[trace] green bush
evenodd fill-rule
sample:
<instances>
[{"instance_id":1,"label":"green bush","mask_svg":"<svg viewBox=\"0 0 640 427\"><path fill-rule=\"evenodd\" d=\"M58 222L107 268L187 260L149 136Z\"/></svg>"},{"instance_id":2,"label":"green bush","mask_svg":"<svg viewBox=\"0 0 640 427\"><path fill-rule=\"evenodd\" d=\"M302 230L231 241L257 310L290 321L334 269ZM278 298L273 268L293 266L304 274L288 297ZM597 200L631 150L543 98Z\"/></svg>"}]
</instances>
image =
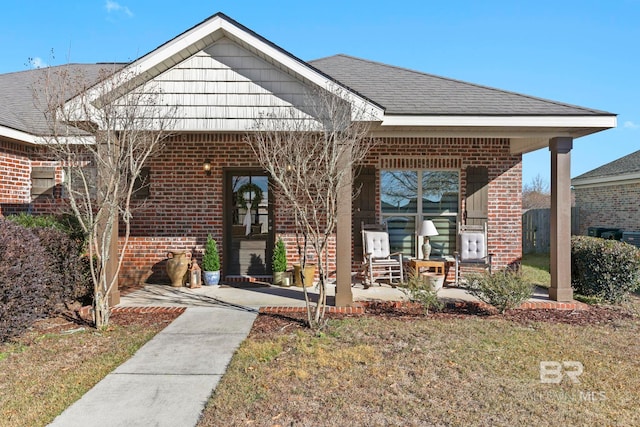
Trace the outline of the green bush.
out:
<instances>
[{"instance_id":1,"label":"green bush","mask_svg":"<svg viewBox=\"0 0 640 427\"><path fill-rule=\"evenodd\" d=\"M274 248L272 260L272 267L274 272L285 272L287 269L287 259L286 248L282 238L279 238Z\"/></svg>"},{"instance_id":2,"label":"green bush","mask_svg":"<svg viewBox=\"0 0 640 427\"><path fill-rule=\"evenodd\" d=\"M522 274L509 270L505 270L491 274L487 272L481 273L472 273L467 276L467 280L469 284L469 292L482 301L495 307L500 313L504 313L508 309L516 308L530 297L534 288L532 284L523 278Z\"/></svg>"},{"instance_id":3,"label":"green bush","mask_svg":"<svg viewBox=\"0 0 640 427\"><path fill-rule=\"evenodd\" d=\"M398 287L407 297L409 301L421 304L426 314L431 310L437 311L443 309L443 304L437 297L437 293L432 289L427 277L421 276L414 271L408 273L407 280Z\"/></svg>"},{"instance_id":4,"label":"green bush","mask_svg":"<svg viewBox=\"0 0 640 427\"><path fill-rule=\"evenodd\" d=\"M85 242L84 234L78 221L73 215L63 214L65 215L35 215L24 213L9 216L6 218L26 228L34 228L38 227L45 228L53 228L61 231L68 235L71 239L81 243L79 250L82 250Z\"/></svg>"},{"instance_id":5,"label":"green bush","mask_svg":"<svg viewBox=\"0 0 640 427\"><path fill-rule=\"evenodd\" d=\"M572 264L571 283L576 293L589 297L595 297L610 303L619 303L640 286L640 250L634 246L622 242L586 236L573 236L571 242L571 260Z\"/></svg>"},{"instance_id":6,"label":"green bush","mask_svg":"<svg viewBox=\"0 0 640 427\"><path fill-rule=\"evenodd\" d=\"M220 271L220 260L216 240L211 237L213 236L208 235L205 247L202 263L202 271Z\"/></svg>"}]
</instances>

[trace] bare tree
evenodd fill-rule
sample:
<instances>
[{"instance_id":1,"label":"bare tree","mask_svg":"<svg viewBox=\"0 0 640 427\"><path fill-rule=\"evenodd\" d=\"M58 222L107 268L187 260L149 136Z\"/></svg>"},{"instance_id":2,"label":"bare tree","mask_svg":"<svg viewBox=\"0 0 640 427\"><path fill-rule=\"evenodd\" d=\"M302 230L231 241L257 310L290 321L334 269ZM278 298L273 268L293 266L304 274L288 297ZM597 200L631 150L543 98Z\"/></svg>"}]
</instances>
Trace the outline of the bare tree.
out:
<instances>
[{"instance_id":1,"label":"bare tree","mask_svg":"<svg viewBox=\"0 0 640 427\"><path fill-rule=\"evenodd\" d=\"M523 209L527 210L530 209L544 209L550 207L550 195L549 186L539 174L533 178L529 184L525 184L523 188Z\"/></svg>"},{"instance_id":2,"label":"bare tree","mask_svg":"<svg viewBox=\"0 0 640 427\"><path fill-rule=\"evenodd\" d=\"M353 181L354 166L362 161L375 142L369 135L371 117L364 107L356 107L345 91L337 87L329 90L317 89L307 92L305 105L285 108L273 113L265 114L256 122L255 129L246 136L246 141L251 145L263 168L269 172L274 183L274 192L280 201L289 211L295 219L297 242L302 274L308 261L308 247L318 262L319 281L318 285L319 293L318 303L313 307L303 286L307 309L307 320L310 327L321 328L326 306L326 288L329 270L328 242L336 230L339 191Z\"/></svg>"},{"instance_id":3,"label":"bare tree","mask_svg":"<svg viewBox=\"0 0 640 427\"><path fill-rule=\"evenodd\" d=\"M109 321L109 295L117 284L118 273L121 267L129 237L134 205L132 198L145 163L161 149L174 124L176 108L162 104L160 89L139 79L131 72L115 69L102 69L97 76L90 76L82 72L80 67L68 65L46 69L41 80L34 85L35 103L44 111L49 133L44 139L49 153L58 161L64 171L64 190L72 212L78 220L87 238L87 254L90 260L90 271L93 284L93 316L97 329L106 326ZM119 255L117 250L119 224L124 228Z\"/></svg>"}]
</instances>

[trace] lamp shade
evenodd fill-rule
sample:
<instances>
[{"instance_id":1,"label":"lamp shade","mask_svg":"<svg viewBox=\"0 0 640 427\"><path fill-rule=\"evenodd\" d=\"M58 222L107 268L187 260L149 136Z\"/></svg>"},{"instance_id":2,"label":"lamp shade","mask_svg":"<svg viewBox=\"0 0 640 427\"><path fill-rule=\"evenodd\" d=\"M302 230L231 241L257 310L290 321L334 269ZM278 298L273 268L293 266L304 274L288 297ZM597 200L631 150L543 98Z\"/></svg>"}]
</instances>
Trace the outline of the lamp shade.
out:
<instances>
[{"instance_id":1,"label":"lamp shade","mask_svg":"<svg viewBox=\"0 0 640 427\"><path fill-rule=\"evenodd\" d=\"M421 225L418 235L423 236L436 236L439 234L434 224L431 220L424 220Z\"/></svg>"}]
</instances>

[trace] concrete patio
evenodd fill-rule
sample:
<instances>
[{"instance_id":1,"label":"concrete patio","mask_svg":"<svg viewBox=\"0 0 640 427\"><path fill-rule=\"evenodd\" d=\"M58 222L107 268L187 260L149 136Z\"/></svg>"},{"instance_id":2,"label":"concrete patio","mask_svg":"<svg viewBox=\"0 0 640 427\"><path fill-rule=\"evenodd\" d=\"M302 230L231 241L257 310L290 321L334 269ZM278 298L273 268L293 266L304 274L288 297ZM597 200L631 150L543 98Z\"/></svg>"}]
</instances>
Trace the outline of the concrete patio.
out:
<instances>
[{"instance_id":1,"label":"concrete patio","mask_svg":"<svg viewBox=\"0 0 640 427\"><path fill-rule=\"evenodd\" d=\"M231 283L214 286L205 286L194 289L183 287L175 288L168 285L156 285L148 284L123 296L118 307L205 307L218 306L251 308L256 310L266 307L305 307L304 290L300 287L282 287L260 282L248 284ZM373 286L366 289L358 283L352 287L354 302L381 301L406 301L407 297L401 290L387 285ZM545 288L537 287L532 296L522 307L529 309L541 308L574 309L581 309L582 303L561 303L551 300ZM454 287L444 287L438 291L439 298L446 302L479 301L465 289ZM335 285L330 283L327 288L329 305L334 305ZM318 294L316 286L306 288L310 299L316 302Z\"/></svg>"}]
</instances>

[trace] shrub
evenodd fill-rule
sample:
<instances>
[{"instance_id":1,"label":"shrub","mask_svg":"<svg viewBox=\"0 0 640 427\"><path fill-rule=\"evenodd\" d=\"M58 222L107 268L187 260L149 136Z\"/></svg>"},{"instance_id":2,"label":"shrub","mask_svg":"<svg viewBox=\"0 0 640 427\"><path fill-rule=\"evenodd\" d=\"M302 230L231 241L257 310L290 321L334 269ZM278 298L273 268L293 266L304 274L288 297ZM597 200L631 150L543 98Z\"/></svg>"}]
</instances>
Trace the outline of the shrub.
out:
<instances>
[{"instance_id":1,"label":"shrub","mask_svg":"<svg viewBox=\"0 0 640 427\"><path fill-rule=\"evenodd\" d=\"M573 236L571 243L571 258L572 266L571 283L576 293L590 297L596 297L610 303L618 303L624 300L628 295L640 286L640 250L634 246L618 241L585 236Z\"/></svg>"},{"instance_id":2,"label":"shrub","mask_svg":"<svg viewBox=\"0 0 640 427\"><path fill-rule=\"evenodd\" d=\"M48 215L33 215L25 213L20 213L20 214L8 216L7 219L8 219L27 228L34 228L38 227L49 228L53 228L61 231L68 235L70 238L80 243L79 250L82 250L85 242L85 237L78 220L72 215L65 214L60 216Z\"/></svg>"},{"instance_id":3,"label":"shrub","mask_svg":"<svg viewBox=\"0 0 640 427\"><path fill-rule=\"evenodd\" d=\"M287 269L287 259L286 248L282 238L279 238L275 245L272 260L272 267L274 272L285 272Z\"/></svg>"},{"instance_id":4,"label":"shrub","mask_svg":"<svg viewBox=\"0 0 640 427\"><path fill-rule=\"evenodd\" d=\"M208 235L205 247L202 263L202 271L220 271L220 260L216 242L211 235Z\"/></svg>"},{"instance_id":5,"label":"shrub","mask_svg":"<svg viewBox=\"0 0 640 427\"><path fill-rule=\"evenodd\" d=\"M0 217L0 342L24 332L36 319L45 317L52 310L52 305L48 290L48 284L60 282L60 276L52 269L45 251L36 235L32 231Z\"/></svg>"},{"instance_id":6,"label":"shrub","mask_svg":"<svg viewBox=\"0 0 640 427\"><path fill-rule=\"evenodd\" d=\"M414 271L408 272L408 278L405 282L401 284L399 289L405 294L410 301L421 304L426 314L428 314L430 310L440 310L443 308L443 304L437 297L437 293L432 289L427 277L421 276Z\"/></svg>"},{"instance_id":7,"label":"shrub","mask_svg":"<svg viewBox=\"0 0 640 427\"><path fill-rule=\"evenodd\" d=\"M491 275L487 272L481 273L472 273L467 276L469 287L469 292L482 301L495 307L500 313L504 313L508 309L516 308L530 297L533 291L534 286L524 278L519 272L515 272L511 270L505 270Z\"/></svg>"},{"instance_id":8,"label":"shrub","mask_svg":"<svg viewBox=\"0 0 640 427\"><path fill-rule=\"evenodd\" d=\"M33 228L34 234L38 237L51 263L51 267L60 277L60 282L48 284L49 292L53 304L60 307L67 303L75 301L88 301L91 294L92 285L89 275L89 266L85 256L81 252L81 244L74 240L66 233L55 228L40 228Z\"/></svg>"}]
</instances>

